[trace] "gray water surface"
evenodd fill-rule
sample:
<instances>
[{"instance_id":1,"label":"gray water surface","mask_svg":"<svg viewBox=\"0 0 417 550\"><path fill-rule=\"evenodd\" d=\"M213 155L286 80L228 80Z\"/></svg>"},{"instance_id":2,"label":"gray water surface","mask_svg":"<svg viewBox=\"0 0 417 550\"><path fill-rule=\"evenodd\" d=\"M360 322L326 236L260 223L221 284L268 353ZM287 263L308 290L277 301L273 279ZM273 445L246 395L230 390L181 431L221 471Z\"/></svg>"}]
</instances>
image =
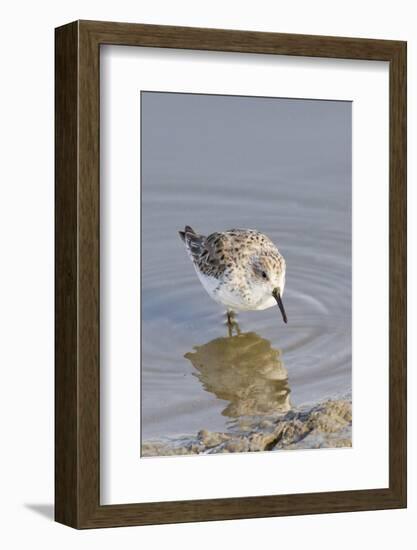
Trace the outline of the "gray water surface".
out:
<instances>
[{"instance_id":1,"label":"gray water surface","mask_svg":"<svg viewBox=\"0 0 417 550\"><path fill-rule=\"evenodd\" d=\"M195 433L200 429L226 430L242 416L267 414L351 392L351 102L237 97L143 92L141 96L142 132L141 168L142 212L142 358L141 362L142 440L163 438ZM289 323L284 325L278 308L237 314L242 336L228 339L223 309L210 298L201 285L177 233L187 224L203 234L234 228L253 228L265 233L273 240L287 261L287 271L284 301Z\"/></svg>"}]
</instances>

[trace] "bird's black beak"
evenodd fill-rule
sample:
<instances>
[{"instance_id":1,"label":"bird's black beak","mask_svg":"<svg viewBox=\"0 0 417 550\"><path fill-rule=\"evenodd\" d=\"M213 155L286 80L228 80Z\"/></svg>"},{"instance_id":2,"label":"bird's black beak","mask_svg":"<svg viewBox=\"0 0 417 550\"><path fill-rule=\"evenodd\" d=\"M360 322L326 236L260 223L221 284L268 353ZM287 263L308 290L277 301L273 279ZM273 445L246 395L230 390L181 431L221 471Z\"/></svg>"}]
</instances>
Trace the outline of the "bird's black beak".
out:
<instances>
[{"instance_id":1,"label":"bird's black beak","mask_svg":"<svg viewBox=\"0 0 417 550\"><path fill-rule=\"evenodd\" d=\"M283 303L281 297L280 292L278 288L275 288L272 293L273 296L277 302L277 303L282 315L284 323L287 323L287 318Z\"/></svg>"}]
</instances>

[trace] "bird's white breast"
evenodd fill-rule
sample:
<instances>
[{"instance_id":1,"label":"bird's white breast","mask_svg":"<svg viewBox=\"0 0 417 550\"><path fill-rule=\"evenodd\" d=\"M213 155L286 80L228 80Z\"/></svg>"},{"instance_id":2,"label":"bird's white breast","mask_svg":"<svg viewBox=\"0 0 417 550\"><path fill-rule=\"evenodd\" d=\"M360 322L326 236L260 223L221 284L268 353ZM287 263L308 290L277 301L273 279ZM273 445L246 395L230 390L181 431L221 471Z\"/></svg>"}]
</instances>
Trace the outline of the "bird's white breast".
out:
<instances>
[{"instance_id":1,"label":"bird's white breast","mask_svg":"<svg viewBox=\"0 0 417 550\"><path fill-rule=\"evenodd\" d=\"M252 291L250 301L246 300L235 290L233 290L233 285L226 284L228 282L223 283L218 279L212 276L208 276L204 274L196 267L196 272L203 286L212 299L219 303L224 305L229 308L236 310L245 311L263 310L276 305L276 302L272 295L267 294L261 289L258 293L254 288Z\"/></svg>"},{"instance_id":2,"label":"bird's white breast","mask_svg":"<svg viewBox=\"0 0 417 550\"><path fill-rule=\"evenodd\" d=\"M277 303L275 299L272 295L265 295L264 298L255 309L258 310L262 310L277 306Z\"/></svg>"}]
</instances>

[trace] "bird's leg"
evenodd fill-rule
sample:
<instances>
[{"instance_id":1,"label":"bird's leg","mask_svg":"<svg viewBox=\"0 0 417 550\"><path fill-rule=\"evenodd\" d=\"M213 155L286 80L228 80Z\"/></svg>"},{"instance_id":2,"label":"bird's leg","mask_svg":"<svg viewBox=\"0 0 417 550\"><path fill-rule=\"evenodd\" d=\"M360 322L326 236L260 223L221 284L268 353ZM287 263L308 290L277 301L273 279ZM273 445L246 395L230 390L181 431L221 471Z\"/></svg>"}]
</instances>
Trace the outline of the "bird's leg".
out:
<instances>
[{"instance_id":1,"label":"bird's leg","mask_svg":"<svg viewBox=\"0 0 417 550\"><path fill-rule=\"evenodd\" d=\"M228 333L230 338L233 334L233 329L235 329L238 336L241 333L240 328L236 320L236 318L235 313L231 310L227 310L226 317L227 315L227 319Z\"/></svg>"},{"instance_id":2,"label":"bird's leg","mask_svg":"<svg viewBox=\"0 0 417 550\"><path fill-rule=\"evenodd\" d=\"M227 320L228 333L229 337L232 337L233 331L233 312L228 310L227 310L226 314Z\"/></svg>"}]
</instances>

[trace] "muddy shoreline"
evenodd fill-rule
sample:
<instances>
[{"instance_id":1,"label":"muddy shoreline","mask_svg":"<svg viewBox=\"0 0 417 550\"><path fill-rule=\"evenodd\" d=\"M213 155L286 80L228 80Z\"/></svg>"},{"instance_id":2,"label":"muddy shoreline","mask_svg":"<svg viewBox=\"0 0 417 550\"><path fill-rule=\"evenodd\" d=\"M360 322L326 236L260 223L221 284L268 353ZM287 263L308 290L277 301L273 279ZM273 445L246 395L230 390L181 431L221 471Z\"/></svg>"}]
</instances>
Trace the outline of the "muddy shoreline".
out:
<instances>
[{"instance_id":1,"label":"muddy shoreline","mask_svg":"<svg viewBox=\"0 0 417 550\"><path fill-rule=\"evenodd\" d=\"M188 435L162 440L149 440L142 443L142 457L248 452L273 451L295 449L308 449L352 447L352 404L350 399L333 399L311 406L289 411L284 414L242 418L228 431L219 432L203 429L193 436Z\"/></svg>"}]
</instances>

